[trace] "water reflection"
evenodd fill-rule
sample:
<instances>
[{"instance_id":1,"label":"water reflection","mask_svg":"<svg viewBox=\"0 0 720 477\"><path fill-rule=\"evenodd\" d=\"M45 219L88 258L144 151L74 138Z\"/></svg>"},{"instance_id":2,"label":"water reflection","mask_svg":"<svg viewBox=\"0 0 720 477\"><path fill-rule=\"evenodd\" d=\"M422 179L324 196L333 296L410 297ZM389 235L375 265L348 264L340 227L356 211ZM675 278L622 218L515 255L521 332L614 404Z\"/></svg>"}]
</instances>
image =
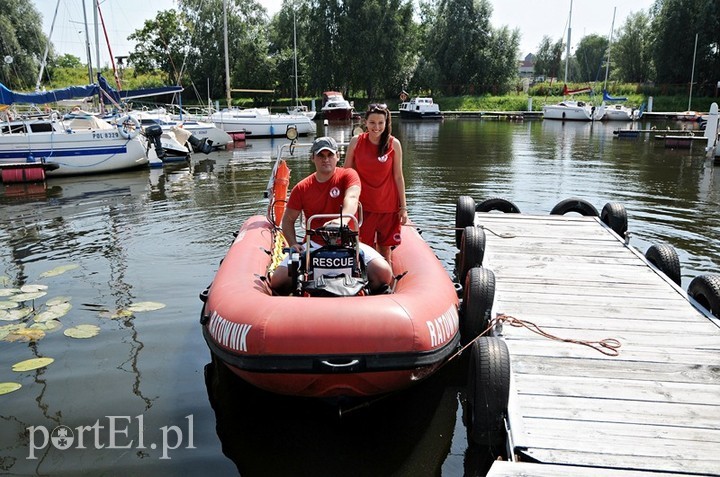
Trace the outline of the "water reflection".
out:
<instances>
[{"instance_id":1,"label":"water reflection","mask_svg":"<svg viewBox=\"0 0 720 477\"><path fill-rule=\"evenodd\" d=\"M459 397L464 395L458 377L460 365L443 371L406 391L368 402L355 401L338 404L310 399L291 398L266 393L243 382L220 364L213 362L206 364L205 373L208 395L215 413L218 434L223 444L223 453L236 464L240 474L244 476L290 475L299 476L345 475L352 476L394 475L399 476L440 475L446 466L455 467L451 474L484 475L491 463L490 453L476 447L470 451L473 458L466 460L463 455L453 455L453 436L463 425L457 422Z\"/></svg>"},{"instance_id":2,"label":"water reflection","mask_svg":"<svg viewBox=\"0 0 720 477\"><path fill-rule=\"evenodd\" d=\"M49 179L45 185L0 185L0 276L7 276L9 288L37 282L49 285L50 296L69 295L74 309L61 320L64 328L87 322L101 327L101 334L90 340L72 340L55 331L36 343L0 342L0 381L19 381L24 388L0 398L0 471L24 475L126 474L130 475L203 474L209 468L221 475L272 475L271 470L293 475L302 473L376 475L481 475L487 453L468 445L463 420L461 380L441 376L405 394L340 418L328 406L266 395L259 396L240 385L202 379L209 354L197 323L200 306L197 294L208 285L242 221L268 207L263 196L275 152L283 140L251 139L229 150L194 156L190 162L149 170L112 175ZM678 249L684 286L698 273L720 271L720 171L695 150L670 150L647 134L629 140L612 135L615 125L531 121L513 122L447 118L429 123L393 120L394 132L402 142L410 215L449 272L455 256L453 224L457 196L467 194L479 201L496 196L512 200L524 213L547 214L557 202L570 197L582 197L599 209L610 200L627 207L632 245L644 252L652 243L668 243ZM194 449L179 448L167 462L153 449L64 451L45 449L40 462L28 461L27 426L89 425L106 415L144 416L147 442L158 437L161 426L184 425L189 414L194 416ZM154 313L112 320L106 314L135 301L162 301L167 307ZM45 369L19 374L8 371L13 363L36 356L54 357L56 363ZM293 183L312 172L305 145L289 161ZM331 123L327 133L341 140L350 138L352 123ZM41 273L67 263L79 268L58 277L39 279Z\"/></svg>"}]
</instances>

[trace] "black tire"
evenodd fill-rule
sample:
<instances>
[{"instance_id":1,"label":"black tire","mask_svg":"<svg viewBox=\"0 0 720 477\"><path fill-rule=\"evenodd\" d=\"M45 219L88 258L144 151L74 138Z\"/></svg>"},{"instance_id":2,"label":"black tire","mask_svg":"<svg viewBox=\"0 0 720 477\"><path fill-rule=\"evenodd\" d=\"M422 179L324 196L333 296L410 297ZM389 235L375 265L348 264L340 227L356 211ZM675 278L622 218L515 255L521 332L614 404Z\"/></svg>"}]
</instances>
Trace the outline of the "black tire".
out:
<instances>
[{"instance_id":1,"label":"black tire","mask_svg":"<svg viewBox=\"0 0 720 477\"><path fill-rule=\"evenodd\" d=\"M459 196L456 205L455 230L455 239L457 249L461 247L462 234L465 227L474 225L475 215L475 210L476 208L474 199L469 196Z\"/></svg>"},{"instance_id":2,"label":"black tire","mask_svg":"<svg viewBox=\"0 0 720 477\"><path fill-rule=\"evenodd\" d=\"M708 274L695 277L688 286L688 294L713 315L720 318L720 275L714 274Z\"/></svg>"},{"instance_id":3,"label":"black tire","mask_svg":"<svg viewBox=\"0 0 720 477\"><path fill-rule=\"evenodd\" d=\"M678 255L675 249L671 246L667 244L661 244L657 245L652 245L647 251L645 255L647 260L676 284L681 286L681 269Z\"/></svg>"},{"instance_id":4,"label":"black tire","mask_svg":"<svg viewBox=\"0 0 720 477\"><path fill-rule=\"evenodd\" d=\"M624 238L628 228L628 222L626 209L622 204L611 202L607 202L603 208L600 215L601 221L605 224L619 236Z\"/></svg>"},{"instance_id":5,"label":"black tire","mask_svg":"<svg viewBox=\"0 0 720 477\"><path fill-rule=\"evenodd\" d=\"M468 271L474 267L480 267L483 261L486 242L486 237L483 229L472 226L467 226L463 231L460 250L458 258L457 273L458 283L464 283Z\"/></svg>"},{"instance_id":6,"label":"black tire","mask_svg":"<svg viewBox=\"0 0 720 477\"><path fill-rule=\"evenodd\" d=\"M555 207L551 210L550 215L564 215L570 212L575 212L585 216L598 216L599 214L596 208L591 204L583 199L575 198L570 198L561 201L555 205Z\"/></svg>"},{"instance_id":7,"label":"black tire","mask_svg":"<svg viewBox=\"0 0 720 477\"><path fill-rule=\"evenodd\" d=\"M468 398L469 416L468 429L470 439L475 443L482 446L487 446L498 450L502 449L507 437L504 420L507 415L507 410L510 386L510 358L506 343L501 338L484 336L477 339L471 347L471 352L468 379Z\"/></svg>"},{"instance_id":8,"label":"black tire","mask_svg":"<svg viewBox=\"0 0 720 477\"><path fill-rule=\"evenodd\" d=\"M476 212L484 212L499 211L505 213L520 213L520 209L513 203L505 199L499 198L493 198L485 200L476 206Z\"/></svg>"},{"instance_id":9,"label":"black tire","mask_svg":"<svg viewBox=\"0 0 720 477\"><path fill-rule=\"evenodd\" d=\"M495 293L495 277L492 271L483 267L473 267L468 272L464 284L460 326L461 338L463 345L468 343L474 339L488 328L490 322Z\"/></svg>"}]
</instances>

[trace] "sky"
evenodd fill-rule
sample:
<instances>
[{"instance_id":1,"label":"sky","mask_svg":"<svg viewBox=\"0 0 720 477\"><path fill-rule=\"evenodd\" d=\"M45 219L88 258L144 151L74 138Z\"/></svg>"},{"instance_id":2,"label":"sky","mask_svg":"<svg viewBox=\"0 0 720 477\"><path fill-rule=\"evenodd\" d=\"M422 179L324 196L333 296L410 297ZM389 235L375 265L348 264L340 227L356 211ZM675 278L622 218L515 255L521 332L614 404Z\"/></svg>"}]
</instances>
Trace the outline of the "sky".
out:
<instances>
[{"instance_id":1,"label":"sky","mask_svg":"<svg viewBox=\"0 0 720 477\"><path fill-rule=\"evenodd\" d=\"M544 36L549 36L553 42L567 37L567 25L571 0L489 0L493 8L491 23L495 28L507 25L511 30L516 28L521 32L520 51L521 57L536 50ZM154 18L159 11L176 7L176 0L101 0L100 7L114 56L127 56L134 46L126 38L136 30L142 28L145 20ZM623 25L628 15L643 10L648 11L655 0L618 0L614 2L598 2L594 0L573 0L571 44L574 48L579 40L586 35L595 34L608 37L613 21L613 11L616 7L615 31ZM87 59L83 15L83 0L60 0L57 17L51 38L58 54L69 53L79 57L84 63ZM58 4L57 0L31 0L43 16L44 31L49 35L55 10ZM91 8L94 0L85 0L88 22L91 26L90 41L92 62L96 64L96 53L93 14ZM108 64L110 56L107 49L107 43L100 28L100 61L102 65ZM282 0L260 0L270 15L276 13L282 5Z\"/></svg>"}]
</instances>

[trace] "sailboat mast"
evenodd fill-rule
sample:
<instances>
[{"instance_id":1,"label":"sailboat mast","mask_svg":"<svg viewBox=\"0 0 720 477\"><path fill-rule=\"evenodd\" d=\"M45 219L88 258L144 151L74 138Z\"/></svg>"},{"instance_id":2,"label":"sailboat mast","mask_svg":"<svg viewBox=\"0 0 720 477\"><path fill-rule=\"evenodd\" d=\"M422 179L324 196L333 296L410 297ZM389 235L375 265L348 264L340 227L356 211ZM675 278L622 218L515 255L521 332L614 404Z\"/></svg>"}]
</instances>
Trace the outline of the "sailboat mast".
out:
<instances>
[{"instance_id":1,"label":"sailboat mast","mask_svg":"<svg viewBox=\"0 0 720 477\"><path fill-rule=\"evenodd\" d=\"M295 5L293 2L293 33L294 55L294 70L295 92L295 98L296 106L300 104L299 100L298 85L298 74L297 51L297 45L296 22L296 18Z\"/></svg>"},{"instance_id":2,"label":"sailboat mast","mask_svg":"<svg viewBox=\"0 0 720 477\"><path fill-rule=\"evenodd\" d=\"M606 68L604 86L603 90L607 90L607 84L609 71L610 57L610 51L612 43L613 34L615 17L616 13L616 6L614 9L613 16L609 38L608 47L608 51L606 64Z\"/></svg>"},{"instance_id":3,"label":"sailboat mast","mask_svg":"<svg viewBox=\"0 0 720 477\"><path fill-rule=\"evenodd\" d=\"M42 77L46 63L49 51L50 45L50 40L52 36L60 2L60 0L58 0L54 13L48 38L41 65L36 84L36 91L39 91Z\"/></svg>"},{"instance_id":4,"label":"sailboat mast","mask_svg":"<svg viewBox=\"0 0 720 477\"><path fill-rule=\"evenodd\" d=\"M86 42L87 66L88 66L89 82L91 84L94 82L93 77L92 59L91 58L89 36L85 0L82 0L82 4L85 30Z\"/></svg>"},{"instance_id":5,"label":"sailboat mast","mask_svg":"<svg viewBox=\"0 0 720 477\"><path fill-rule=\"evenodd\" d=\"M567 85L568 78L568 74L570 58L571 29L572 7L572 0L571 0L570 5L570 10L568 24L567 44L566 49L566 55L565 74L564 81Z\"/></svg>"},{"instance_id":6,"label":"sailboat mast","mask_svg":"<svg viewBox=\"0 0 720 477\"><path fill-rule=\"evenodd\" d=\"M224 43L225 65L226 98L228 107L229 109L231 106L231 90L230 79L229 56L228 38L227 23L227 0L223 0L223 5L224 27Z\"/></svg>"},{"instance_id":7,"label":"sailboat mast","mask_svg":"<svg viewBox=\"0 0 720 477\"><path fill-rule=\"evenodd\" d=\"M698 39L698 35L696 32L695 44L694 48L693 61L692 69L689 95L688 110L689 112L691 109L692 93L694 78L694 72L696 56L697 47Z\"/></svg>"}]
</instances>

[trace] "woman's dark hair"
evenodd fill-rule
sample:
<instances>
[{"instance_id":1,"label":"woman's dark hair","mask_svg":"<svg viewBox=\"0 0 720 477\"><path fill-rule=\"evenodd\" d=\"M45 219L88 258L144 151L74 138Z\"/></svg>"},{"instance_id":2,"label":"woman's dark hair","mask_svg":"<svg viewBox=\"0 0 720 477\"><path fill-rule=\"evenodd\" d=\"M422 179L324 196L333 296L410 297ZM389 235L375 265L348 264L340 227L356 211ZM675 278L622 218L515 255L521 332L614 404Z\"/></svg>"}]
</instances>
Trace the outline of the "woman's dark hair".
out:
<instances>
[{"instance_id":1,"label":"woman's dark hair","mask_svg":"<svg viewBox=\"0 0 720 477\"><path fill-rule=\"evenodd\" d=\"M381 135L378 150L379 157L384 155L390 147L390 138L392 130L391 121L391 115L386 104L373 103L369 105L364 117L367 119L370 114L384 114L386 121L386 127Z\"/></svg>"}]
</instances>

